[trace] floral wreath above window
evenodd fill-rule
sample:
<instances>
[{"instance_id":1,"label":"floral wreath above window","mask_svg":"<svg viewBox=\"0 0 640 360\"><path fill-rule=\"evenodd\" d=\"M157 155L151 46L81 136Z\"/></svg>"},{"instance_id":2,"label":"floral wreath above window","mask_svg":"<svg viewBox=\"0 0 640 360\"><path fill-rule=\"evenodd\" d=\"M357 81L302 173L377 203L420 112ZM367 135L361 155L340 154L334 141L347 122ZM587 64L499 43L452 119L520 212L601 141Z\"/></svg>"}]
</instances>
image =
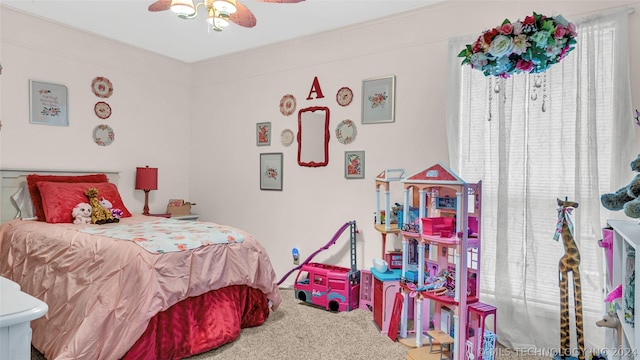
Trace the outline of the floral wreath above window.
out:
<instances>
[{"instance_id":1,"label":"floral wreath above window","mask_svg":"<svg viewBox=\"0 0 640 360\"><path fill-rule=\"evenodd\" d=\"M522 21L510 22L507 18L503 21L502 25L483 32L473 44L468 44L457 56L464 58L461 65L468 64L473 68L483 72L485 76L498 76L502 78L509 78L512 74L525 73L541 73L545 71L552 65L559 62L575 47L577 34L575 25L560 15L553 17L548 17L534 12L532 16L528 16Z\"/></svg>"}]
</instances>

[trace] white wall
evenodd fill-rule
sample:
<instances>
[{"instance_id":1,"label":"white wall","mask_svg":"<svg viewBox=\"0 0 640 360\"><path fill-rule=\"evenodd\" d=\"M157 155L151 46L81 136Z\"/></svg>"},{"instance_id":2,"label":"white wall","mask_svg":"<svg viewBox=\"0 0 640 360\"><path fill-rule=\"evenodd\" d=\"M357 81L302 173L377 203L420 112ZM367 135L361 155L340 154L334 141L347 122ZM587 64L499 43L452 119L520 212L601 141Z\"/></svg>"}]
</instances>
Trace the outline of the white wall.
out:
<instances>
[{"instance_id":1,"label":"white wall","mask_svg":"<svg viewBox=\"0 0 640 360\"><path fill-rule=\"evenodd\" d=\"M80 169L121 171L119 189L129 210L141 213L145 193L134 189L136 166L159 167L159 190L150 192L151 212L165 212L167 199L188 197L189 151L190 114L188 110L191 69L189 65L30 16L0 6L1 24L1 61L3 68L1 79L1 105L0 114L3 126L0 135L0 167L27 169ZM29 124L29 78L67 86L69 102L69 127ZM92 136L94 127L102 123L112 126L116 140L109 146L104 147L94 144ZM113 95L106 99L96 98L91 89L92 80L98 76L108 77L114 86ZM105 100L114 111L110 118L101 121L94 113L94 103ZM178 104L187 104L184 110Z\"/></svg>"},{"instance_id":2,"label":"white wall","mask_svg":"<svg viewBox=\"0 0 640 360\"><path fill-rule=\"evenodd\" d=\"M381 236L372 226L376 203L374 177L384 168L404 168L411 174L439 162L448 163L448 157L444 118L447 55L447 38L475 34L501 23L504 18L522 18L534 11L547 14L562 14L572 21L596 10L620 5L624 2L486 2L456 1L378 21L195 64L193 84L194 98L199 105L194 109L192 139L191 196L199 202L198 209L205 219L234 225L253 232L265 245L280 277L293 267L290 249L299 247L302 260L329 241L337 229L346 221L356 220L359 226L358 251L358 268L370 267L372 259L381 254ZM331 112L329 166L320 168L299 167L296 162L297 146L283 147L279 141L279 134L284 128L296 129L297 117L280 115L278 105L282 96L290 93L296 97L298 109L310 106L328 106ZM361 80L391 74L396 76L396 123L360 125ZM284 152L284 188L283 192L259 191L258 158L261 152ZM366 150L366 178L362 180L344 180L344 150ZM349 267L348 232L333 246L313 259ZM357 137L351 145L340 144L332 133L338 123L346 117L357 122ZM270 147L255 146L255 124L271 121L274 138ZM356 94L353 103L343 108L335 103L335 93L341 86L349 86ZM631 73L635 104L640 107L640 69L632 68ZM325 99L306 100L315 76L319 79ZM631 36L631 65L640 57L637 37ZM640 22L636 12L631 17L630 34L638 33ZM391 234L387 240L387 249L401 246L400 242ZM392 195L394 201L402 202L401 186ZM295 272L283 284L292 285ZM213 72L214 68L229 70Z\"/></svg>"},{"instance_id":3,"label":"white wall","mask_svg":"<svg viewBox=\"0 0 640 360\"><path fill-rule=\"evenodd\" d=\"M104 169L121 171L120 191L130 211L141 212L144 195L134 189L135 166L151 165L160 168L159 190L150 192L151 212L164 212L168 198L184 198L197 203L192 210L202 215L201 219L233 225L251 231L267 248L279 278L292 268L291 247L299 247L303 259L329 241L337 229L348 220L358 221L358 268L369 267L373 258L381 255L381 237L372 226L375 205L374 175L386 168L404 168L411 174L439 162L448 163L444 118L444 91L446 86L447 38L477 33L501 23L504 18L517 19L532 13L562 14L571 21L598 10L628 4L639 5L640 1L545 1L523 2L452 1L430 8L280 44L194 64L186 64L0 7L0 61L4 68L0 80L0 115L3 125L0 135L0 168ZM294 94L298 108L327 105L331 110L329 165L315 169L297 166L295 145L283 147L278 140L282 128L297 129L297 117L280 115L278 104L284 94ZM62 127L29 124L28 79L64 84L69 88L70 126ZM396 78L396 123L360 125L361 80L393 74ZM93 106L99 99L90 91L91 80L97 76L107 76L114 84L114 95L106 100L113 108L113 116L103 122L115 128L116 140L108 148L92 144L92 129L101 122L93 113ZM261 152L284 152L284 191L259 191L258 161ZM366 150L365 180L345 180L343 166L344 150ZM333 247L317 256L315 260L349 267L348 235L343 235ZM347 118L355 120L358 134L351 145L340 144L332 133L338 123ZM274 136L270 147L257 147L255 143L255 123L271 121ZM334 102L337 89L348 85L356 95L351 105L342 108ZM640 108L640 69L631 65L633 104ZM640 39L630 35L630 64L640 64ZM317 75L325 98L305 100ZM639 12L630 15L630 34L640 34ZM402 201L399 183L392 192L393 201ZM401 246L394 236L389 236L388 249ZM283 285L291 285L294 279L292 275Z\"/></svg>"}]
</instances>

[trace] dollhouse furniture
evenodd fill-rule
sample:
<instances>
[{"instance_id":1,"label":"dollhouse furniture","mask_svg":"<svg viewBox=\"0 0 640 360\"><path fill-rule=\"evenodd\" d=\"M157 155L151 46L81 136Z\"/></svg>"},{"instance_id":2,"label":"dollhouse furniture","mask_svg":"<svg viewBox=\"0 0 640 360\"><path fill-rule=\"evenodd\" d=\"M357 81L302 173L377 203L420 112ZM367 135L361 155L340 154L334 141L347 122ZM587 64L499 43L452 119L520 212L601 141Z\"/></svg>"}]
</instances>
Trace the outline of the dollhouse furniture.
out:
<instances>
[{"instance_id":1,"label":"dollhouse furniture","mask_svg":"<svg viewBox=\"0 0 640 360\"><path fill-rule=\"evenodd\" d=\"M397 234L400 230L397 224L391 224L391 215L390 183L396 181L400 181L405 173L404 169L385 169L375 177L376 195L376 212L374 228L382 234L382 251L381 258L384 259L386 250L386 238L387 234ZM381 198L380 200L381 190L384 190L384 210L385 218L384 222L382 221Z\"/></svg>"},{"instance_id":2,"label":"dollhouse furniture","mask_svg":"<svg viewBox=\"0 0 640 360\"><path fill-rule=\"evenodd\" d=\"M634 327L633 317L625 316L627 306L631 306L635 309L640 309L640 299L638 281L631 286L628 280L633 273L635 278L635 270L640 269L640 225L636 221L614 220L608 220L608 224L613 230L613 258L611 262L613 266L613 277L607 276L606 279L612 278L613 282L607 281L606 288L608 294L622 283L622 297L614 300L617 304L616 311L621 324L621 341L619 345L613 329L606 329L606 347L610 349L609 354L609 359L622 360L639 359L640 331Z\"/></svg>"},{"instance_id":3,"label":"dollhouse furniture","mask_svg":"<svg viewBox=\"0 0 640 360\"><path fill-rule=\"evenodd\" d=\"M449 234L453 233L454 227L454 219L450 217L434 217L430 218L422 218L422 233L426 235L436 235L440 234L444 231Z\"/></svg>"},{"instance_id":4,"label":"dollhouse furniture","mask_svg":"<svg viewBox=\"0 0 640 360\"><path fill-rule=\"evenodd\" d=\"M390 269L401 269L402 267L402 252L400 251L388 251L386 255L386 260L388 264Z\"/></svg>"},{"instance_id":5,"label":"dollhouse furniture","mask_svg":"<svg viewBox=\"0 0 640 360\"><path fill-rule=\"evenodd\" d=\"M418 206L421 221L418 228L408 228L401 231L403 251L403 260L401 280L401 290L404 300L400 326L400 342L415 349L409 350L408 358L416 360L430 357L422 348L425 324L433 324L433 330L440 330L454 338L449 357L455 360L464 359L468 337L467 331L468 305L478 301L478 287L480 279L481 197L481 183L468 183L442 164L437 164L401 180L404 190L404 209L408 209L412 206ZM408 337L408 313L403 310L409 306L410 301L415 302L414 327L415 339ZM481 351L480 342L474 340L475 345L472 352L477 360ZM408 265L417 266L417 281L410 274ZM447 283L435 283L434 272L443 276ZM414 297L410 296L415 289L419 289ZM424 307L423 302L433 303ZM474 337L482 336L475 331ZM433 311L422 311L422 309L433 309ZM415 259L417 264L409 264ZM404 218L408 218L408 214L404 213Z\"/></svg>"},{"instance_id":6,"label":"dollhouse furniture","mask_svg":"<svg viewBox=\"0 0 640 360\"><path fill-rule=\"evenodd\" d=\"M493 316L493 325L494 333L497 332L497 322L496 315L497 309L493 306L480 302L476 302L468 305L468 312L467 316L469 325L473 327L474 331L478 331L478 326L481 326L477 336L474 336L472 344L474 349L480 349L478 356L474 358L478 360L483 360L483 354L485 351L485 346L484 342L485 338L485 324L488 316ZM477 318L477 322L472 321ZM494 343L494 349L496 344ZM479 344L477 343L479 339Z\"/></svg>"},{"instance_id":7,"label":"dollhouse furniture","mask_svg":"<svg viewBox=\"0 0 640 360\"><path fill-rule=\"evenodd\" d=\"M31 344L32 334L30 322L43 316L47 313L48 309L47 304L32 296L21 291L19 284L0 276L0 292L2 299L0 302L0 359L31 359Z\"/></svg>"},{"instance_id":8,"label":"dollhouse furniture","mask_svg":"<svg viewBox=\"0 0 640 360\"><path fill-rule=\"evenodd\" d=\"M372 272L366 269L362 269L360 272L360 292L359 309L367 309L372 311L373 307L373 277Z\"/></svg>"},{"instance_id":9,"label":"dollhouse furniture","mask_svg":"<svg viewBox=\"0 0 640 360\"><path fill-rule=\"evenodd\" d=\"M373 318L374 322L383 335L388 334L389 325L392 315L395 295L400 290L400 270L390 270L383 273L378 271L374 268L371 268L371 272L373 276Z\"/></svg>"},{"instance_id":10,"label":"dollhouse furniture","mask_svg":"<svg viewBox=\"0 0 640 360\"><path fill-rule=\"evenodd\" d=\"M434 339L439 345L440 360L445 359L443 356L446 354L451 354L451 346L454 342L454 339L448 334L441 330L431 330L426 332L430 343L429 352L431 353L435 352L433 351Z\"/></svg>"}]
</instances>

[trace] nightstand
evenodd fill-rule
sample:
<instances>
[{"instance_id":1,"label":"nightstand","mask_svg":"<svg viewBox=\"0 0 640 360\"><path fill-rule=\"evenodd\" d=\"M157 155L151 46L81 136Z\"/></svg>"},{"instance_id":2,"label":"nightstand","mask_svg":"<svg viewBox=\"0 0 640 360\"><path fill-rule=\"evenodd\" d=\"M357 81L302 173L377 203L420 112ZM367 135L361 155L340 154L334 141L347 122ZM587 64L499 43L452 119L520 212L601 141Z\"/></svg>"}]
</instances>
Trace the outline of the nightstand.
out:
<instances>
[{"instance_id":1,"label":"nightstand","mask_svg":"<svg viewBox=\"0 0 640 360\"><path fill-rule=\"evenodd\" d=\"M31 341L32 335L30 322L43 316L47 313L48 309L47 304L32 296L21 291L18 284L6 278L0 277L0 292L2 295L2 301L0 301L0 359L29 359L31 355Z\"/></svg>"},{"instance_id":2,"label":"nightstand","mask_svg":"<svg viewBox=\"0 0 640 360\"><path fill-rule=\"evenodd\" d=\"M196 221L199 219L199 215L197 214L188 214L190 215L185 215L171 216L171 219L181 220L190 221Z\"/></svg>"}]
</instances>

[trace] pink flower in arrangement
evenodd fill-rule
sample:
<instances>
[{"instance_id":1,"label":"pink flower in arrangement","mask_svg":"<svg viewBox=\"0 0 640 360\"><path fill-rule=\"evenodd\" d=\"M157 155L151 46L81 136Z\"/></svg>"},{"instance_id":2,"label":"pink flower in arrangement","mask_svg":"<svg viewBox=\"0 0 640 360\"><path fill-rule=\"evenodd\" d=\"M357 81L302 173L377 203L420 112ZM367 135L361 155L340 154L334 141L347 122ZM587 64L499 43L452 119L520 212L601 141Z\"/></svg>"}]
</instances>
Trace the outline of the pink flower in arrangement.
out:
<instances>
[{"instance_id":1,"label":"pink flower in arrangement","mask_svg":"<svg viewBox=\"0 0 640 360\"><path fill-rule=\"evenodd\" d=\"M524 25L533 25L535 22L535 16L526 16L523 22Z\"/></svg>"},{"instance_id":2,"label":"pink flower in arrangement","mask_svg":"<svg viewBox=\"0 0 640 360\"><path fill-rule=\"evenodd\" d=\"M513 25L510 23L506 23L501 26L499 31L503 34L508 35L512 33L513 31Z\"/></svg>"},{"instance_id":3,"label":"pink flower in arrangement","mask_svg":"<svg viewBox=\"0 0 640 360\"><path fill-rule=\"evenodd\" d=\"M516 68L526 72L530 71L533 67L534 66L533 63L525 60L520 59L516 64Z\"/></svg>"},{"instance_id":4,"label":"pink flower in arrangement","mask_svg":"<svg viewBox=\"0 0 640 360\"><path fill-rule=\"evenodd\" d=\"M554 37L556 39L560 39L564 37L567 31L560 23L556 28L555 30Z\"/></svg>"}]
</instances>

